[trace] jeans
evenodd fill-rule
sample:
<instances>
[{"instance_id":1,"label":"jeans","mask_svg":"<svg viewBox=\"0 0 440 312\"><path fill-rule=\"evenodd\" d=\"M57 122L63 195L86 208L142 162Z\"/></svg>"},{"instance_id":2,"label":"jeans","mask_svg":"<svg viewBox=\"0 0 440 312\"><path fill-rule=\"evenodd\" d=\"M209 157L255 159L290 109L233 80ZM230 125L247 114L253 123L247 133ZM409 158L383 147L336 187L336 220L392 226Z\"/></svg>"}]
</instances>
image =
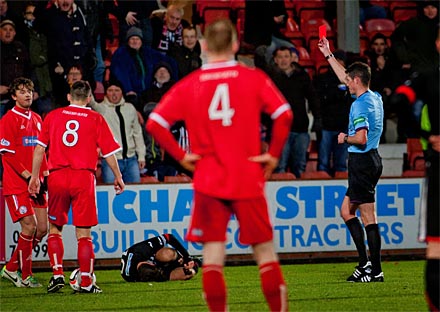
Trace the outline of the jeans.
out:
<instances>
[{"instance_id":1,"label":"jeans","mask_svg":"<svg viewBox=\"0 0 440 312\"><path fill-rule=\"evenodd\" d=\"M94 70L94 77L95 81L104 82L104 74L106 69L103 57L102 56L101 40L101 36L99 35L98 34L96 48L96 52L97 63L96 67Z\"/></svg>"},{"instance_id":2,"label":"jeans","mask_svg":"<svg viewBox=\"0 0 440 312\"><path fill-rule=\"evenodd\" d=\"M339 131L322 130L322 138L319 146L318 159L318 171L325 171L331 175L333 175L335 171L347 171L347 159L348 153L347 148L347 144L338 144L338 137Z\"/></svg>"},{"instance_id":3,"label":"jeans","mask_svg":"<svg viewBox=\"0 0 440 312\"><path fill-rule=\"evenodd\" d=\"M307 150L310 143L310 137L308 132L290 132L288 139L283 149L279 164L276 172L286 172L289 168L293 174L298 178L300 178L301 174L305 171L307 162Z\"/></svg>"},{"instance_id":4,"label":"jeans","mask_svg":"<svg viewBox=\"0 0 440 312\"><path fill-rule=\"evenodd\" d=\"M119 167L122 174L122 177L125 183L140 183L140 171L138 161L136 156L128 158L124 159L119 159L118 162ZM114 183L114 176L112 171L104 159L102 162L102 178L104 183Z\"/></svg>"}]
</instances>

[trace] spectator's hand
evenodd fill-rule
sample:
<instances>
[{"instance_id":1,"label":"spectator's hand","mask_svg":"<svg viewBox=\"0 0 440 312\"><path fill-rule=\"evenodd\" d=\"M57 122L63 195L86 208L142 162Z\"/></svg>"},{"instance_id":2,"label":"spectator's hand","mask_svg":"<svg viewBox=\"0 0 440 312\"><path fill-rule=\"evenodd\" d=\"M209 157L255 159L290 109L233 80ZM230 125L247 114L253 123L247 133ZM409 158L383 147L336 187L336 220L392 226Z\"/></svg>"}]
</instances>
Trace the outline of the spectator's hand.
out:
<instances>
[{"instance_id":1,"label":"spectator's hand","mask_svg":"<svg viewBox=\"0 0 440 312\"><path fill-rule=\"evenodd\" d=\"M440 152L440 135L430 135L428 139L430 144L431 144L433 149L438 152Z\"/></svg>"},{"instance_id":2,"label":"spectator's hand","mask_svg":"<svg viewBox=\"0 0 440 312\"><path fill-rule=\"evenodd\" d=\"M179 161L180 165L184 168L191 172L194 172L197 161L201 159L201 156L196 154L187 153L182 160Z\"/></svg>"},{"instance_id":3,"label":"spectator's hand","mask_svg":"<svg viewBox=\"0 0 440 312\"><path fill-rule=\"evenodd\" d=\"M264 176L266 180L270 179L272 173L276 168L278 164L279 159L273 156L269 153L265 153L260 155L251 157L248 159L251 161L259 163L263 165L264 172Z\"/></svg>"},{"instance_id":4,"label":"spectator's hand","mask_svg":"<svg viewBox=\"0 0 440 312\"><path fill-rule=\"evenodd\" d=\"M283 23L284 19L285 16L283 15L279 15L281 16L274 16L274 22L278 24L279 24Z\"/></svg>"},{"instance_id":5,"label":"spectator's hand","mask_svg":"<svg viewBox=\"0 0 440 312\"><path fill-rule=\"evenodd\" d=\"M57 65L54 70L56 74L59 74L60 75L64 73L64 69L58 61L57 64Z\"/></svg>"},{"instance_id":6,"label":"spectator's hand","mask_svg":"<svg viewBox=\"0 0 440 312\"><path fill-rule=\"evenodd\" d=\"M392 90L390 88L386 87L383 89L383 92L388 96L390 96L392 94Z\"/></svg>"},{"instance_id":7,"label":"spectator's hand","mask_svg":"<svg viewBox=\"0 0 440 312\"><path fill-rule=\"evenodd\" d=\"M0 85L0 94L7 94L9 91L9 87L4 85Z\"/></svg>"},{"instance_id":8,"label":"spectator's hand","mask_svg":"<svg viewBox=\"0 0 440 312\"><path fill-rule=\"evenodd\" d=\"M144 125L145 125L145 121L142 115L138 110L137 113L138 120L141 126Z\"/></svg>"},{"instance_id":9,"label":"spectator's hand","mask_svg":"<svg viewBox=\"0 0 440 312\"><path fill-rule=\"evenodd\" d=\"M147 161L142 160L138 160L139 165L139 169L141 169L145 168L146 162Z\"/></svg>"},{"instance_id":10,"label":"spectator's hand","mask_svg":"<svg viewBox=\"0 0 440 312\"><path fill-rule=\"evenodd\" d=\"M138 21L136 17L137 13L131 11L127 13L125 20L127 24L128 25L132 26L138 23Z\"/></svg>"},{"instance_id":11,"label":"spectator's hand","mask_svg":"<svg viewBox=\"0 0 440 312\"><path fill-rule=\"evenodd\" d=\"M329 45L329 41L325 37L321 39L320 39L318 43L318 47L321 52L325 56L331 54L330 48Z\"/></svg>"},{"instance_id":12,"label":"spectator's hand","mask_svg":"<svg viewBox=\"0 0 440 312\"><path fill-rule=\"evenodd\" d=\"M404 69L411 69L411 64L403 64L401 68Z\"/></svg>"}]
</instances>

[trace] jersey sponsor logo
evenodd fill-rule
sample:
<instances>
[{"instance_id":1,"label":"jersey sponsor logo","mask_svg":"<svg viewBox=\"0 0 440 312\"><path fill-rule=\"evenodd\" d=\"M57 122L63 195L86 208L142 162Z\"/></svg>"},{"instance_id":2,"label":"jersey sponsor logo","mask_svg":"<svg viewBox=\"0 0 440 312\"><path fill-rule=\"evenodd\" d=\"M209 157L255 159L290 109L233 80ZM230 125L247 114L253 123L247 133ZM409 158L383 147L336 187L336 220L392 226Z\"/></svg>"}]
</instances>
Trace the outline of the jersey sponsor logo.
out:
<instances>
[{"instance_id":1,"label":"jersey sponsor logo","mask_svg":"<svg viewBox=\"0 0 440 312\"><path fill-rule=\"evenodd\" d=\"M203 235L203 231L200 229L194 228L192 231L192 235L199 237L201 237Z\"/></svg>"},{"instance_id":2,"label":"jersey sponsor logo","mask_svg":"<svg viewBox=\"0 0 440 312\"><path fill-rule=\"evenodd\" d=\"M23 125L21 125L20 130L27 128Z\"/></svg>"},{"instance_id":3,"label":"jersey sponsor logo","mask_svg":"<svg viewBox=\"0 0 440 312\"><path fill-rule=\"evenodd\" d=\"M27 207L25 206L20 206L19 209L19 213L21 214L25 214L27 211Z\"/></svg>"},{"instance_id":4,"label":"jersey sponsor logo","mask_svg":"<svg viewBox=\"0 0 440 312\"><path fill-rule=\"evenodd\" d=\"M35 136L25 136L22 138L22 142L23 146L36 146L37 144L37 137Z\"/></svg>"},{"instance_id":5,"label":"jersey sponsor logo","mask_svg":"<svg viewBox=\"0 0 440 312\"><path fill-rule=\"evenodd\" d=\"M2 138L0 142L0 145L5 146L10 146L10 142L7 140L3 138Z\"/></svg>"},{"instance_id":6,"label":"jersey sponsor logo","mask_svg":"<svg viewBox=\"0 0 440 312\"><path fill-rule=\"evenodd\" d=\"M234 78L238 77L239 74L238 71L234 70L228 70L226 71L210 73L205 73L200 75L200 80L201 82L211 80L226 79L230 78Z\"/></svg>"}]
</instances>

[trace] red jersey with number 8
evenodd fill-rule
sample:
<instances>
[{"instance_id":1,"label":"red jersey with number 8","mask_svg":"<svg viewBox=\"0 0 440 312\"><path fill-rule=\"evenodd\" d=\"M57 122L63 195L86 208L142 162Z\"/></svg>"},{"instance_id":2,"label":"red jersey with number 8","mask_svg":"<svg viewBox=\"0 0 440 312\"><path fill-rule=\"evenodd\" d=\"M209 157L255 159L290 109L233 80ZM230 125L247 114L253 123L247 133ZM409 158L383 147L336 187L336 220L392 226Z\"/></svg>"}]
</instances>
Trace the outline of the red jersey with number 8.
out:
<instances>
[{"instance_id":1,"label":"red jersey with number 8","mask_svg":"<svg viewBox=\"0 0 440 312\"><path fill-rule=\"evenodd\" d=\"M260 127L261 113L266 113L274 119L290 108L285 99L267 75L261 70L240 65L235 61L208 64L184 78L165 94L149 118L167 129L177 121L183 120L188 130L191 147L191 152L201 156L201 160L197 162L193 180L195 190L210 196L232 200L258 197L264 195L264 174L260 164L250 161L249 157L261 154L261 144Z\"/></svg>"},{"instance_id":2,"label":"red jersey with number 8","mask_svg":"<svg viewBox=\"0 0 440 312\"><path fill-rule=\"evenodd\" d=\"M96 171L99 152L100 150L104 158L118 152L121 148L102 115L92 110L88 107L84 107L73 105L69 105L71 106L59 108L49 113L44 120L41 132L36 142L49 150L48 164L49 170L55 170L69 167L75 170L87 170Z\"/></svg>"}]
</instances>

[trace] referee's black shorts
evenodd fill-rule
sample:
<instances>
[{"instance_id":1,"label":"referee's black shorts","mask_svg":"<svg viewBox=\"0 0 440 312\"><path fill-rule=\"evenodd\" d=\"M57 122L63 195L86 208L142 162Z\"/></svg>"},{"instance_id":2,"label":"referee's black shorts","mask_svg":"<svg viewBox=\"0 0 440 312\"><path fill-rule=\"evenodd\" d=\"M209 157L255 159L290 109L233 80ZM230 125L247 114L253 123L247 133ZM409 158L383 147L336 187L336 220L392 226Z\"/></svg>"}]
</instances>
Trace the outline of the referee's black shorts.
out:
<instances>
[{"instance_id":1,"label":"referee's black shorts","mask_svg":"<svg viewBox=\"0 0 440 312\"><path fill-rule=\"evenodd\" d=\"M350 152L348 158L348 188L346 194L350 199L351 203L375 203L375 188L382 173L383 168L382 164L382 160L376 148L369 151L364 153L354 153Z\"/></svg>"}]
</instances>

